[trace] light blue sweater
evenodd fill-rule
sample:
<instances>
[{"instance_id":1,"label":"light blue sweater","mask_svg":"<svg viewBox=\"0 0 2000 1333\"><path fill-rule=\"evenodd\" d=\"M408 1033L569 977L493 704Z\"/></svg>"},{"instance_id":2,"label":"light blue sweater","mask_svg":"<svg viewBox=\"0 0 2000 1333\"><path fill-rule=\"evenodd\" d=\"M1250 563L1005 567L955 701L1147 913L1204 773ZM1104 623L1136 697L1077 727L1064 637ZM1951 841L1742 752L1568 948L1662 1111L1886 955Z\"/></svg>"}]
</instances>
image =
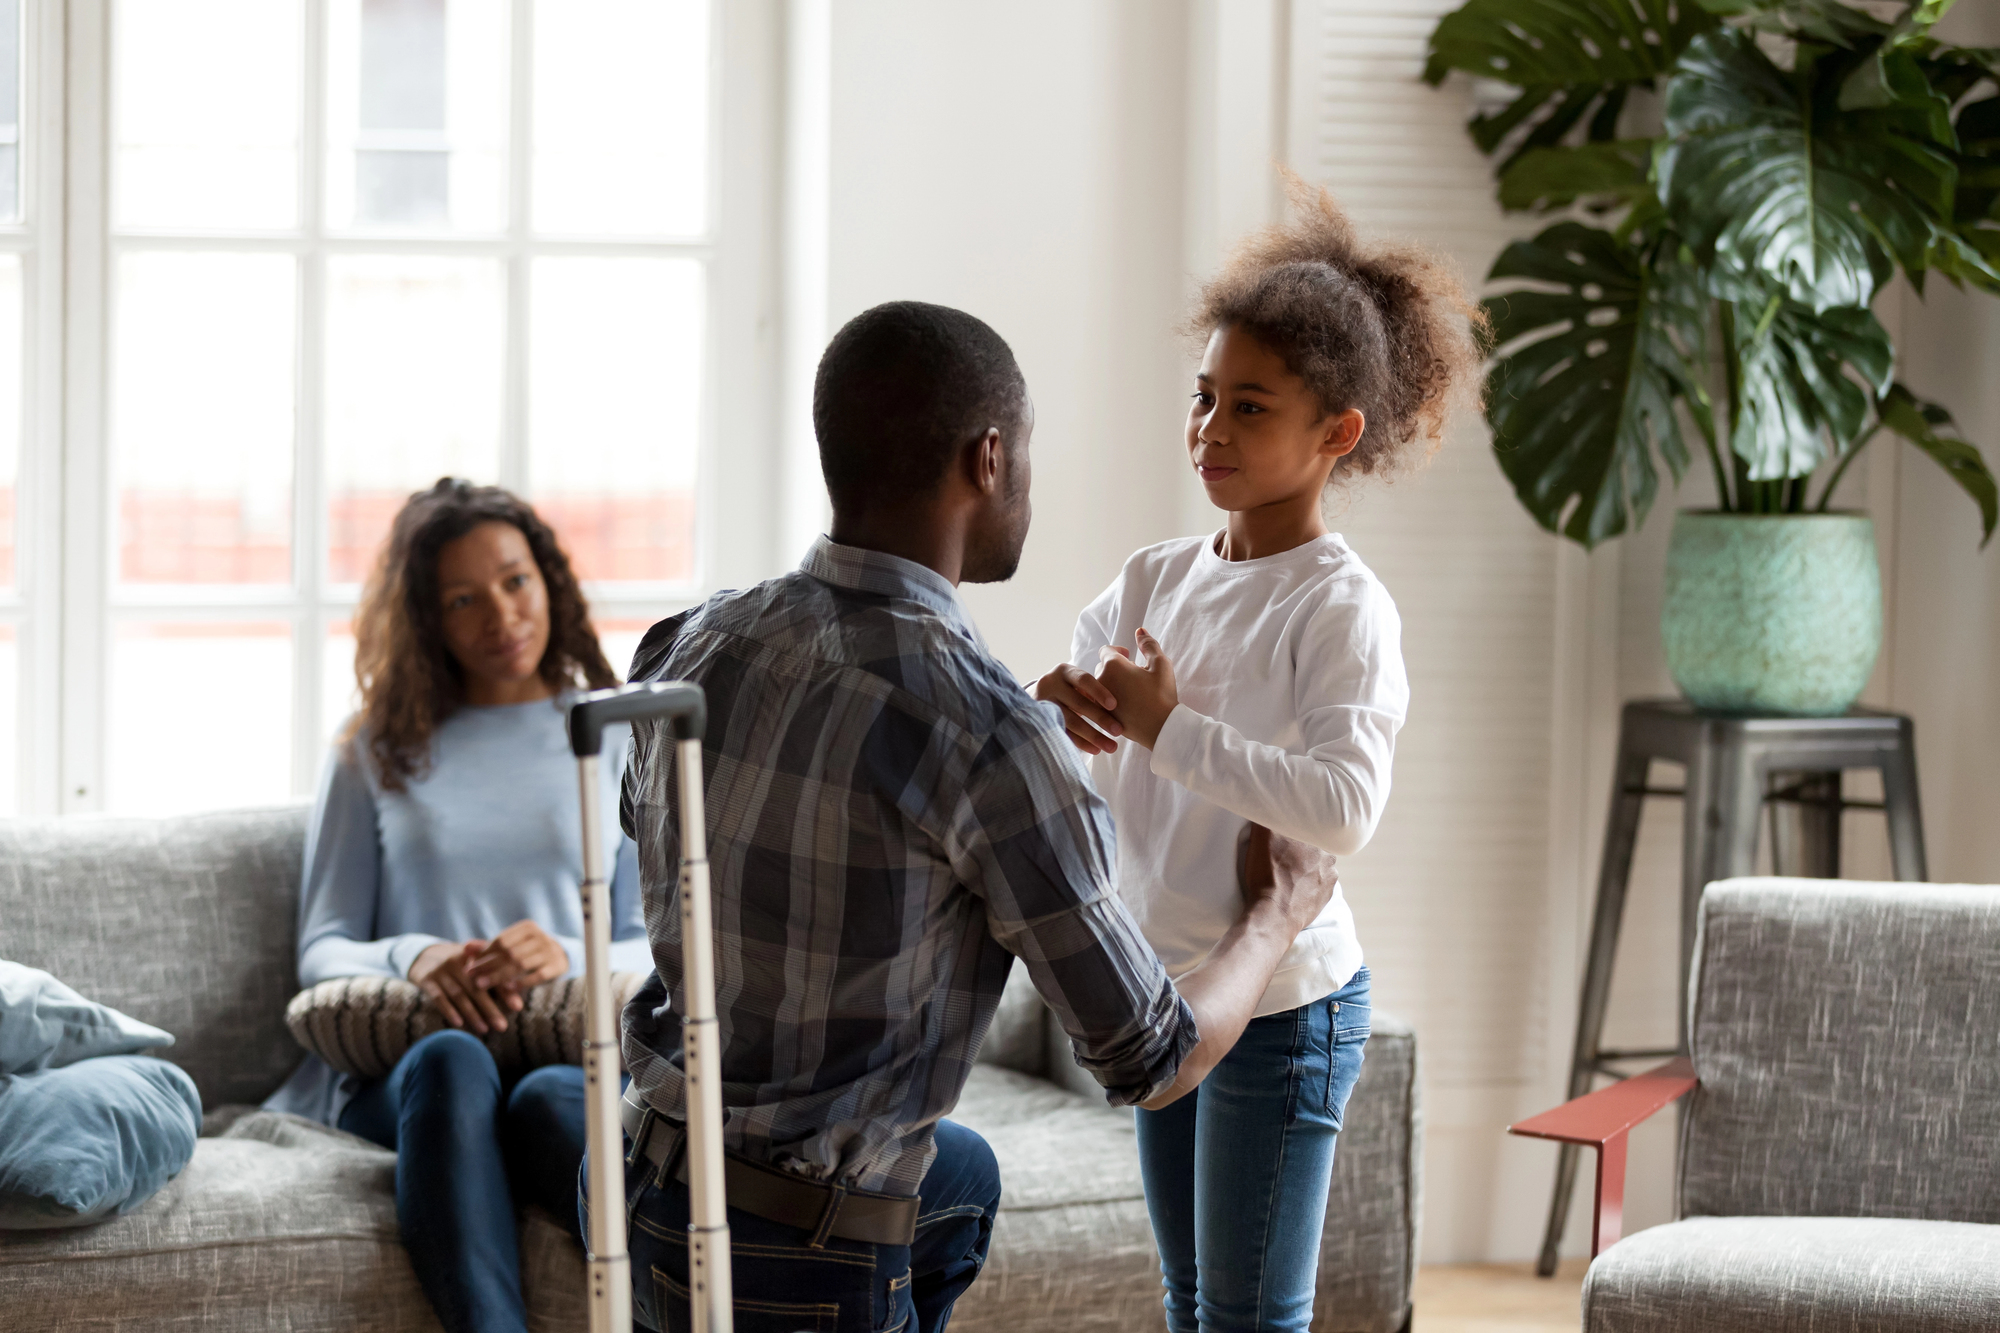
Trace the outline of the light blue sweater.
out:
<instances>
[{"instance_id":1,"label":"light blue sweater","mask_svg":"<svg viewBox=\"0 0 2000 1333\"><path fill-rule=\"evenodd\" d=\"M582 970L581 849L577 771L559 705L549 700L516 705L460 708L436 730L431 768L399 793L382 789L361 737L330 754L306 841L301 899L299 976L302 988L345 975L403 977L422 950L439 942L491 937L520 919L536 920L567 949L572 976ZM614 872L612 969L647 973L653 965L638 892L635 851L618 826L619 793L630 733L620 726L606 732L601 764L602 838ZM310 1057L264 1106L333 1124L360 1084Z\"/></svg>"}]
</instances>

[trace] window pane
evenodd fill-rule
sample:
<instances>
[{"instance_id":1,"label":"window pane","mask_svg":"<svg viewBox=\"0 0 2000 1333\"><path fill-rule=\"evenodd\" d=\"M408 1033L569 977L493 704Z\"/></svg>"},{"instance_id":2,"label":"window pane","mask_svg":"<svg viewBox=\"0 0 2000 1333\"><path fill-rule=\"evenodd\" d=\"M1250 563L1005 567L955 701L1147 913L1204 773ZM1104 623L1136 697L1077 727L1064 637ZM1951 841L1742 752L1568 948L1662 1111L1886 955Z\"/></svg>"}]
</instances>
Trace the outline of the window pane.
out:
<instances>
[{"instance_id":1,"label":"window pane","mask_svg":"<svg viewBox=\"0 0 2000 1333\"><path fill-rule=\"evenodd\" d=\"M282 583L289 580L293 427L294 260L282 255L149 253L126 255L117 263L111 421L118 500L119 579L139 583Z\"/></svg>"},{"instance_id":2,"label":"window pane","mask_svg":"<svg viewBox=\"0 0 2000 1333\"><path fill-rule=\"evenodd\" d=\"M20 220L20 145L22 140L21 89L22 22L20 0L0 0L0 223Z\"/></svg>"},{"instance_id":3,"label":"window pane","mask_svg":"<svg viewBox=\"0 0 2000 1333\"><path fill-rule=\"evenodd\" d=\"M297 0L120 0L115 11L113 100L115 120L114 218L118 224L140 226L274 228L295 223L298 188L296 169L300 83L300 6Z\"/></svg>"},{"instance_id":4,"label":"window pane","mask_svg":"<svg viewBox=\"0 0 2000 1333\"><path fill-rule=\"evenodd\" d=\"M12 817L18 813L18 783L21 769L19 734L20 708L19 691L19 638L16 625L0 622L0 817Z\"/></svg>"},{"instance_id":5,"label":"window pane","mask_svg":"<svg viewBox=\"0 0 2000 1333\"><path fill-rule=\"evenodd\" d=\"M329 744L360 704L355 665L356 644L351 621L341 620L328 623L322 643L321 713L320 738L322 745Z\"/></svg>"},{"instance_id":6,"label":"window pane","mask_svg":"<svg viewBox=\"0 0 2000 1333\"><path fill-rule=\"evenodd\" d=\"M118 624L112 639L107 740L107 808L116 813L158 815L269 803L287 799L291 792L292 642L286 623L210 623L158 622ZM226 693L232 725L226 738L218 738L215 708L190 706L192 700L215 700Z\"/></svg>"},{"instance_id":7,"label":"window pane","mask_svg":"<svg viewBox=\"0 0 2000 1333\"><path fill-rule=\"evenodd\" d=\"M334 582L359 582L365 577L397 511L411 493L448 474L489 482L497 476L502 396L504 306L501 270L496 261L396 256L334 257L327 265L328 316L325 451L328 481L328 570Z\"/></svg>"},{"instance_id":8,"label":"window pane","mask_svg":"<svg viewBox=\"0 0 2000 1333\"><path fill-rule=\"evenodd\" d=\"M708 199L709 7L705 0L560 0L535 6L533 220L538 231L571 234L697 234L706 230Z\"/></svg>"},{"instance_id":9,"label":"window pane","mask_svg":"<svg viewBox=\"0 0 2000 1333\"><path fill-rule=\"evenodd\" d=\"M645 634L659 618L624 618L597 619L594 623L602 649L612 669L621 679L625 679L638 646Z\"/></svg>"},{"instance_id":10,"label":"window pane","mask_svg":"<svg viewBox=\"0 0 2000 1333\"><path fill-rule=\"evenodd\" d=\"M504 223L509 13L500 0L337 0L329 9L328 155L326 188L329 225L345 228L495 231Z\"/></svg>"},{"instance_id":11,"label":"window pane","mask_svg":"<svg viewBox=\"0 0 2000 1333\"><path fill-rule=\"evenodd\" d=\"M15 587L19 577L18 487L20 429L23 416L22 392L22 354L21 263L18 255L0 256L0 589Z\"/></svg>"},{"instance_id":12,"label":"window pane","mask_svg":"<svg viewBox=\"0 0 2000 1333\"><path fill-rule=\"evenodd\" d=\"M593 580L685 580L693 577L694 494L703 374L703 269L696 260L568 257L536 260L532 281L529 484L536 510L556 528L583 578Z\"/></svg>"}]
</instances>

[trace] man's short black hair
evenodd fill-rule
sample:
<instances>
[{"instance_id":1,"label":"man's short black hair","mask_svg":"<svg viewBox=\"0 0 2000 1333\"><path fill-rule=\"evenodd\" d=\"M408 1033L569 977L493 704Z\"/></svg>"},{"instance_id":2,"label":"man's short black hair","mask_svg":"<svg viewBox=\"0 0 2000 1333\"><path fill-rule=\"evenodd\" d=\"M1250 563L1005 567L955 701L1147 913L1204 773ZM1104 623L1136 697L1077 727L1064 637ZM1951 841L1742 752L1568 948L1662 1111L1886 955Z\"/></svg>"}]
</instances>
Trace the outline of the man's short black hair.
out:
<instances>
[{"instance_id":1,"label":"man's short black hair","mask_svg":"<svg viewBox=\"0 0 2000 1333\"><path fill-rule=\"evenodd\" d=\"M826 484L836 509L902 503L934 493L959 449L996 427L1011 444L1025 413L1026 383L1008 344L984 321L956 309L914 301L898 301L875 306L848 321L831 340L818 366L813 399L813 420Z\"/></svg>"}]
</instances>

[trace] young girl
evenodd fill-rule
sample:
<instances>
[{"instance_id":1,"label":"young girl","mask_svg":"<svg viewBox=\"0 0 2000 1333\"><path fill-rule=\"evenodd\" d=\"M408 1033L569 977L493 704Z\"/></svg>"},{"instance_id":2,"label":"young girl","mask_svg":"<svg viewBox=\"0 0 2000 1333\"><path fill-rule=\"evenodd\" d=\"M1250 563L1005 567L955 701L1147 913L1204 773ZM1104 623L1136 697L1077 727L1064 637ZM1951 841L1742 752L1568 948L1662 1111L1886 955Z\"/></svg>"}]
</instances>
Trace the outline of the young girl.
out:
<instances>
[{"instance_id":1,"label":"young girl","mask_svg":"<svg viewBox=\"0 0 2000 1333\"><path fill-rule=\"evenodd\" d=\"M1322 517L1323 495L1362 476L1385 475L1429 455L1455 402L1477 391L1480 317L1449 267L1413 250L1363 246L1329 197L1294 184L1295 221L1256 236L1202 292L1191 330L1206 340L1185 432L1189 461L1227 522L1222 532L1144 548L1078 620L1071 659L1038 682L1036 696L1056 703L1117 819L1119 890L1173 976L1192 971L1241 914L1239 860L1254 832L1254 856L1266 855L1264 830L1343 856L1367 844L1389 794L1392 751L1409 702L1397 612L1384 586ZM1317 921L1298 937L1234 1046L1199 1086L1160 1109L1137 1111L1143 1178L1162 1265L1170 1333L1307 1329L1336 1137L1370 1029L1369 979L1348 907L1338 892Z\"/></svg>"}]
</instances>

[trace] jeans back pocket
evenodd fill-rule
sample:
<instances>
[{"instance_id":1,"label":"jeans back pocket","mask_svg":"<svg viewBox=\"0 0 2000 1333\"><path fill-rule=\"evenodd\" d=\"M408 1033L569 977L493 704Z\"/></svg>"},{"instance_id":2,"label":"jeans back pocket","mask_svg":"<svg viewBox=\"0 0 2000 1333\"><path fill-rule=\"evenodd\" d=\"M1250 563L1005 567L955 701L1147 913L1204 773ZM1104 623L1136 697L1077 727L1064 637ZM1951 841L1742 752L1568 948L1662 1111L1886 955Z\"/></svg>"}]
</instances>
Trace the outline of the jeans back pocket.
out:
<instances>
[{"instance_id":1,"label":"jeans back pocket","mask_svg":"<svg viewBox=\"0 0 2000 1333\"><path fill-rule=\"evenodd\" d=\"M839 1333L840 1306L835 1302L789 1302L762 1300L736 1293L732 1303L736 1333ZM651 1269L655 1287L657 1308L666 1314L667 1333L684 1333L691 1325L689 1290L670 1274L656 1266Z\"/></svg>"}]
</instances>

